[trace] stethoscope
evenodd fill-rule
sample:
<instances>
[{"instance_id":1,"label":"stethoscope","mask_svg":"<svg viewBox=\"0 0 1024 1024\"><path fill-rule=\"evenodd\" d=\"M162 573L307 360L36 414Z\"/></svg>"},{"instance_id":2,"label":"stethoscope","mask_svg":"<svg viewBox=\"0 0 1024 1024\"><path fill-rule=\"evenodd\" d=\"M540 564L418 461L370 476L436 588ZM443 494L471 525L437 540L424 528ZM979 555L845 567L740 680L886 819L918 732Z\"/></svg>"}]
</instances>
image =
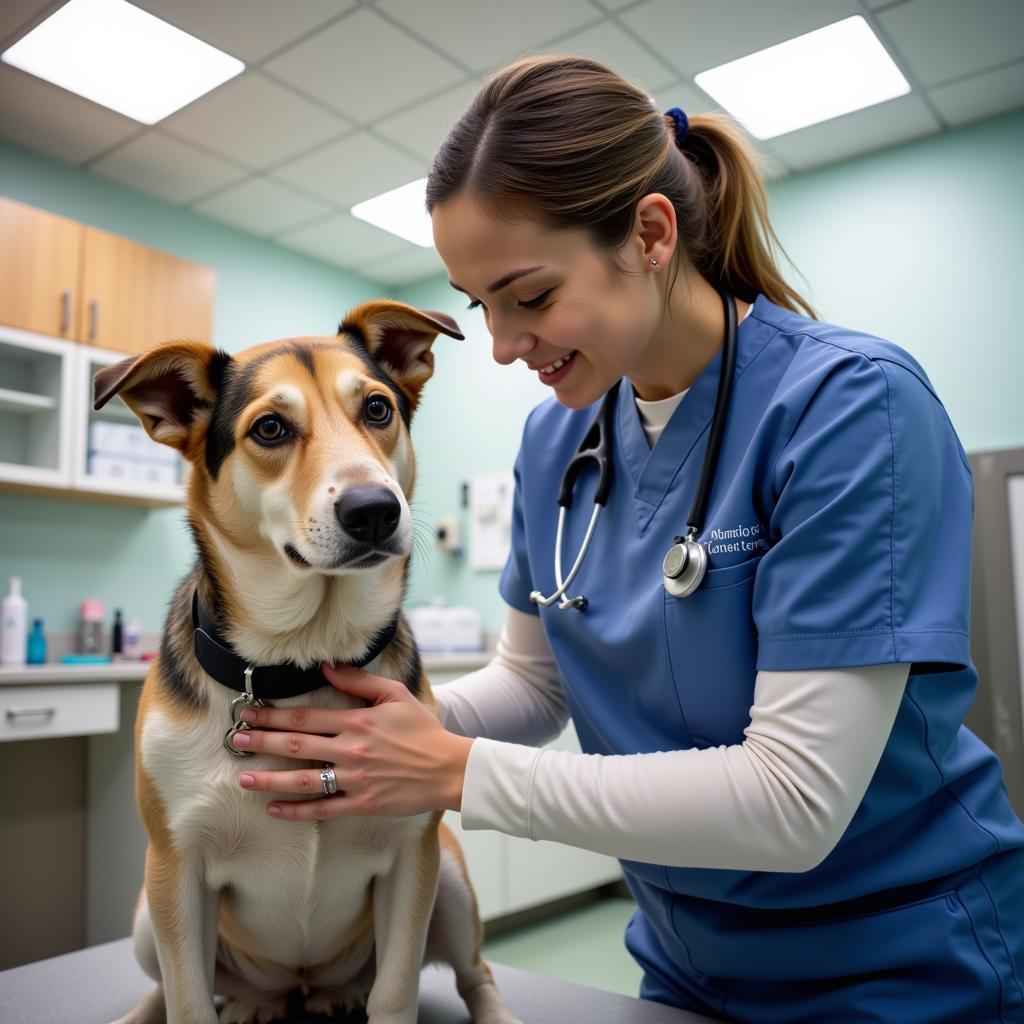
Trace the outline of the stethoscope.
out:
<instances>
[{"instance_id":1,"label":"stethoscope","mask_svg":"<svg viewBox=\"0 0 1024 1024\"><path fill-rule=\"evenodd\" d=\"M566 591L579 571L592 537L601 508L606 504L613 478L610 443L614 413L620 380L608 391L596 416L564 473L558 499L559 511L553 568L558 589L546 598L537 590L531 592L530 600L546 608L557 600L559 609L575 608L584 612L589 604L586 596L568 597ZM689 515L687 537L675 536L673 545L663 559L663 581L667 593L680 598L691 595L700 585L706 573L708 560L705 546L695 539L703 525L720 451L731 394L735 366L737 317L735 298L720 291L726 318L725 344L711 429L694 502ZM599 476L594 498L594 508L579 552L567 578L563 581L561 572L563 535L566 513L572 503L572 491L584 463L592 459L598 467Z\"/></svg>"}]
</instances>

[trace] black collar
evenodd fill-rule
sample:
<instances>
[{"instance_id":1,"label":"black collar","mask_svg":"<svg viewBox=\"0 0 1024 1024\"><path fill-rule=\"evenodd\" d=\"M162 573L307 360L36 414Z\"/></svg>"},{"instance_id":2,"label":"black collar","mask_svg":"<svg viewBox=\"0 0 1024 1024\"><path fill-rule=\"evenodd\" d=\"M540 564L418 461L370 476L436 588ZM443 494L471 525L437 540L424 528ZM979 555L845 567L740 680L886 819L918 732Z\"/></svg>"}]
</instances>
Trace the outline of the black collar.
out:
<instances>
[{"instance_id":1,"label":"black collar","mask_svg":"<svg viewBox=\"0 0 1024 1024\"><path fill-rule=\"evenodd\" d=\"M193 646L195 656L204 670L221 684L240 692L246 692L245 671L250 664L237 655L219 636L199 597L197 587L192 598ZM278 665L253 667L251 674L252 692L257 699L281 699L305 694L330 684L318 664L302 670L290 662ZM343 663L361 668L377 657L392 640L397 630L398 618L397 612L395 617L375 638L361 659Z\"/></svg>"}]
</instances>

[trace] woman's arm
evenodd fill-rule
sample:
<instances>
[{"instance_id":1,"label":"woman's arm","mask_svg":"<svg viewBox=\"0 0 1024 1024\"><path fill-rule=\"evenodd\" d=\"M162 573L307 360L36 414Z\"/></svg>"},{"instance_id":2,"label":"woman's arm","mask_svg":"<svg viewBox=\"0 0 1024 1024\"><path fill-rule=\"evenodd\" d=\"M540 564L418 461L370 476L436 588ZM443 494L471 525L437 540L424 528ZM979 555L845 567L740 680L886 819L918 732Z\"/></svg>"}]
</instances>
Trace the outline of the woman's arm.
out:
<instances>
[{"instance_id":1,"label":"woman's arm","mask_svg":"<svg viewBox=\"0 0 1024 1024\"><path fill-rule=\"evenodd\" d=\"M893 726L909 672L907 663L854 668L758 672L750 723L741 744L713 748L608 756L527 747L479 737L470 748L461 796L461 824L468 829L486 828L536 840L551 840L626 859L671 866L759 871L801 872L812 869L827 856L847 828L876 769Z\"/></svg>"},{"instance_id":2,"label":"woman's arm","mask_svg":"<svg viewBox=\"0 0 1024 1024\"><path fill-rule=\"evenodd\" d=\"M435 688L434 693L442 723L448 731L468 737L479 737L537 746L559 736L570 718L556 663L538 617L508 606L505 621L497 643L497 653L486 666Z\"/></svg>"}]
</instances>

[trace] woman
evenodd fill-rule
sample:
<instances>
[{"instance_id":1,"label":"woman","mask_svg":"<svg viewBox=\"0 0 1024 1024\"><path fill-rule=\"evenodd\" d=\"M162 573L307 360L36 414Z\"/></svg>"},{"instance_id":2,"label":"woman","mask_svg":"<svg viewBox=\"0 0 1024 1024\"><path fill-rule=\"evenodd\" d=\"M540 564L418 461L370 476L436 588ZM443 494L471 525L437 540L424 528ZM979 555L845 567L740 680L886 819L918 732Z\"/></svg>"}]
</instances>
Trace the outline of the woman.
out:
<instances>
[{"instance_id":1,"label":"woman","mask_svg":"<svg viewBox=\"0 0 1024 1024\"><path fill-rule=\"evenodd\" d=\"M923 368L891 342L823 322L781 277L758 231L771 235L763 189L745 140L722 115L659 114L646 94L598 63L575 56L519 60L491 78L449 132L432 166L426 193L436 244L455 286L482 308L498 363L527 362L554 393L528 415L517 460L512 552L498 587L509 607L495 660L436 692L445 728L395 682L325 666L332 684L374 702L374 728L353 738L340 711L332 750L342 797L271 805L283 818L461 808L463 826L567 843L618 857L637 903L625 943L644 971L640 996L726 1019L757 1021L1024 1021L1024 826L1011 811L997 758L962 723L977 684L968 642L972 479L963 449ZM587 596L586 611L535 601L556 589L553 561L560 480L606 393L620 381L611 412L613 487L572 591ZM679 599L663 587L662 559L689 519L715 405L730 300L739 320L728 419L700 538L707 547L707 573L693 594ZM564 548L574 558L590 518L595 472L584 468L566 522ZM287 754L285 713L253 711L252 745ZM300 771L242 775L243 784L285 793L309 791ZM570 713L585 754L534 749L561 731Z\"/></svg>"}]
</instances>

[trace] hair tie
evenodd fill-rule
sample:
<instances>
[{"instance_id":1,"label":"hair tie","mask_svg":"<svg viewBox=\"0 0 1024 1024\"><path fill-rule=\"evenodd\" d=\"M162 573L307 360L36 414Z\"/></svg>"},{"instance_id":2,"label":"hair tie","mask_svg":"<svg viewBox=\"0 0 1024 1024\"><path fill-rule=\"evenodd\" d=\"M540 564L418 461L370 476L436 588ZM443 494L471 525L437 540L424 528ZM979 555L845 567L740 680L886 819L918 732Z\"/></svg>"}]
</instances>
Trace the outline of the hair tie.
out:
<instances>
[{"instance_id":1,"label":"hair tie","mask_svg":"<svg viewBox=\"0 0 1024 1024\"><path fill-rule=\"evenodd\" d=\"M689 124L687 115L680 107L674 107L665 112L665 116L671 116L675 124L675 139L677 147L682 147L684 139L688 131Z\"/></svg>"}]
</instances>

